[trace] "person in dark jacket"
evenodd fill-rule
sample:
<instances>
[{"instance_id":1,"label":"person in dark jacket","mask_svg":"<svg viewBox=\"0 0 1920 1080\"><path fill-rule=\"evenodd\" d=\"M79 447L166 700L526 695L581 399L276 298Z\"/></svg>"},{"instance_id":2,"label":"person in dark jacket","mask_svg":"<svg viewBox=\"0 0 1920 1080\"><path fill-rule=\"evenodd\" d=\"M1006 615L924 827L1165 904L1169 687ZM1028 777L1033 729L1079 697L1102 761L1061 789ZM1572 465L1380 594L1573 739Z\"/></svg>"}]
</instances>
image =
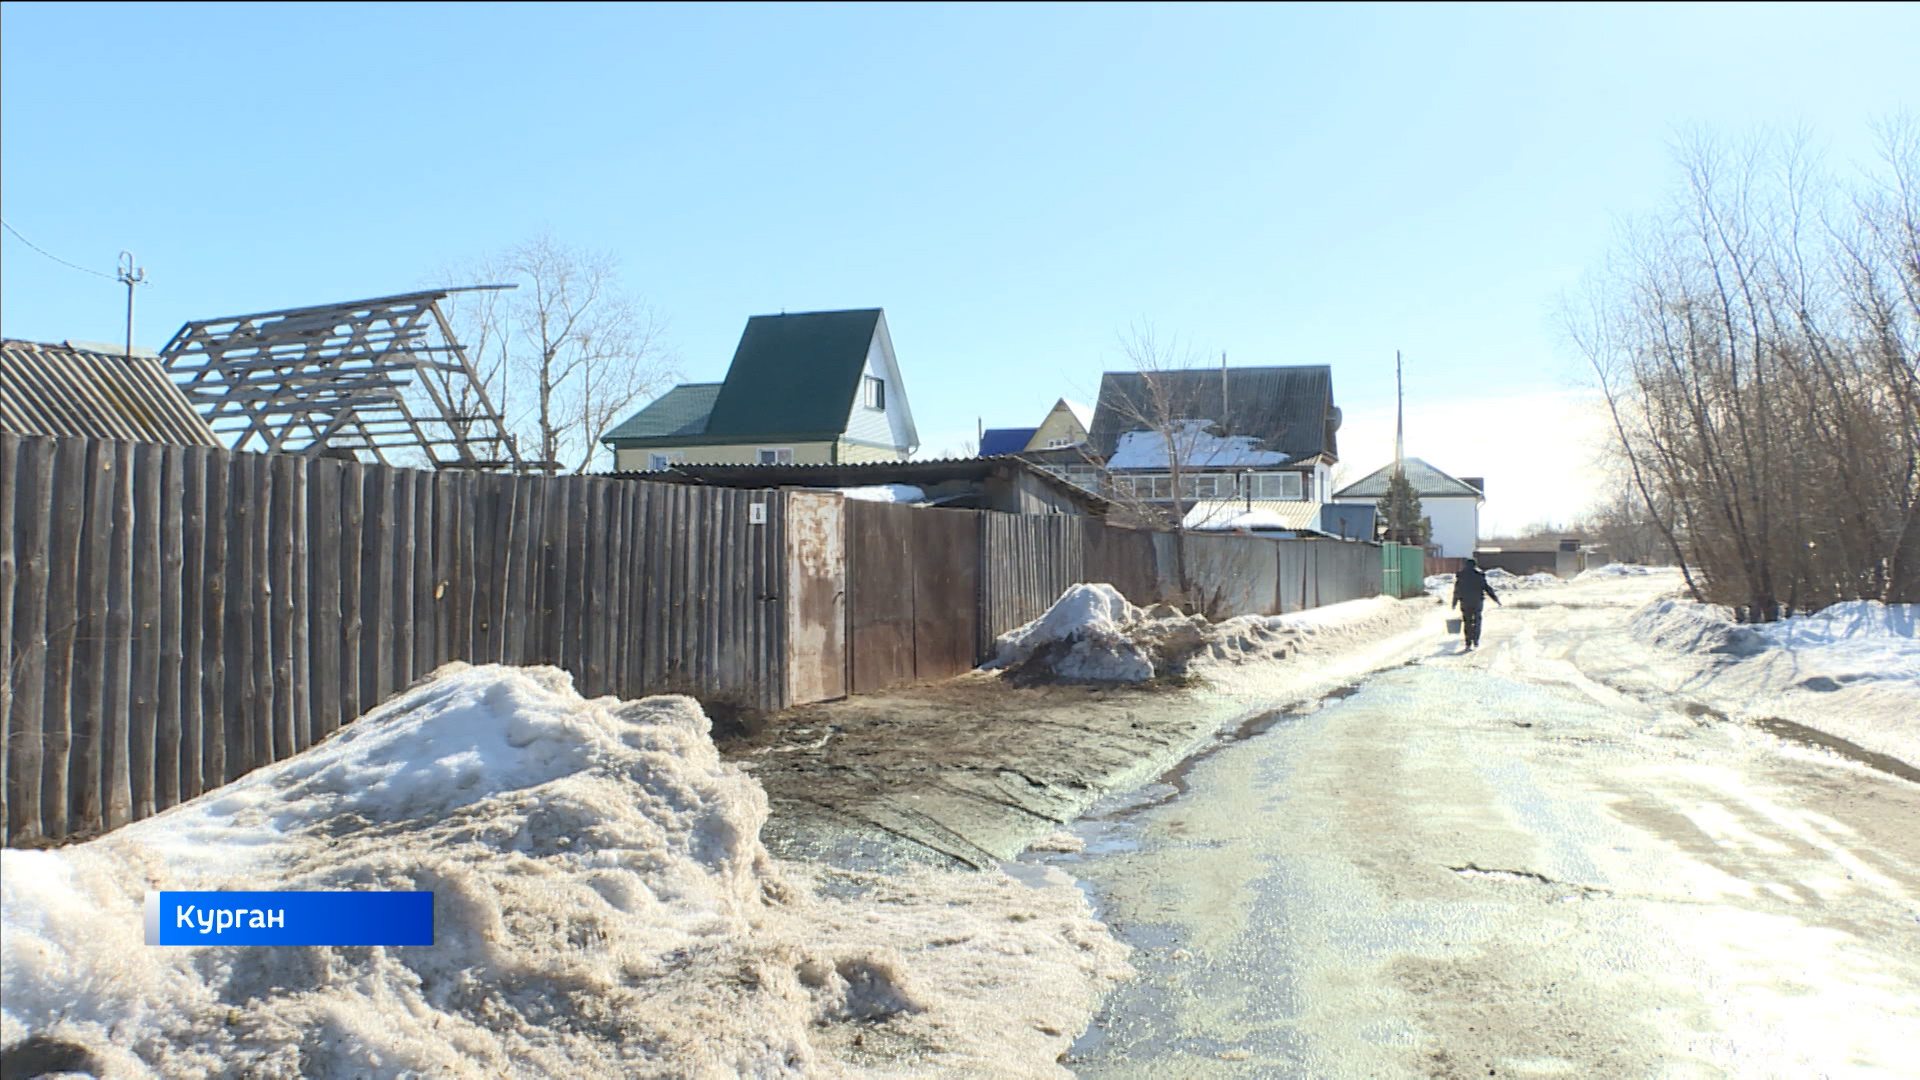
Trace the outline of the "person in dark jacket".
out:
<instances>
[{"instance_id":1,"label":"person in dark jacket","mask_svg":"<svg viewBox=\"0 0 1920 1080\"><path fill-rule=\"evenodd\" d=\"M1466 650L1477 649L1481 631L1481 618L1485 598L1490 598L1503 607L1474 558L1465 558L1461 569L1455 577L1452 605L1460 610L1462 618L1462 629Z\"/></svg>"}]
</instances>

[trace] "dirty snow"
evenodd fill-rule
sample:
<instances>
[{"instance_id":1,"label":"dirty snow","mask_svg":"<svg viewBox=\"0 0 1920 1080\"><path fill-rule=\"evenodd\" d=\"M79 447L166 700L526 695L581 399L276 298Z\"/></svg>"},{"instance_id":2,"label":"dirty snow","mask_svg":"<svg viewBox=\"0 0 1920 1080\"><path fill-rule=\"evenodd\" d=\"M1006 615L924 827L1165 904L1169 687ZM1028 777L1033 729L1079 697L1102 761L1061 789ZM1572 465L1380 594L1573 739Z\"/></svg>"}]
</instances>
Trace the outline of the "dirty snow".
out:
<instances>
[{"instance_id":1,"label":"dirty snow","mask_svg":"<svg viewBox=\"0 0 1920 1080\"><path fill-rule=\"evenodd\" d=\"M1133 630L1146 621L1146 613L1133 605L1109 583L1071 585L1040 618L999 636L989 669L1009 669L1027 665L1039 655L1053 675L1062 681L1083 682L1140 683L1155 677L1153 655Z\"/></svg>"},{"instance_id":2,"label":"dirty snow","mask_svg":"<svg viewBox=\"0 0 1920 1080\"><path fill-rule=\"evenodd\" d=\"M91 1070L109 1075L791 1076L1066 1075L1054 1062L1107 987L1128 976L1123 954L1064 874L1025 885L999 873L859 875L774 861L760 842L766 798L751 777L716 757L706 717L690 698L584 701L557 669L451 666L311 750L98 840L51 851L0 851L0 1047L32 1037L77 1048ZM147 889L235 889L429 889L436 893L436 944L412 948L144 947L141 904Z\"/></svg>"},{"instance_id":3,"label":"dirty snow","mask_svg":"<svg viewBox=\"0 0 1920 1080\"><path fill-rule=\"evenodd\" d=\"M1286 464L1293 456L1287 453L1259 449L1259 440L1248 436L1217 437L1206 430L1213 422L1204 420L1180 421L1174 434L1174 444L1186 469L1198 469L1243 466L1276 466ZM1124 432L1117 441L1114 455L1107 461L1107 468L1113 470L1168 468L1171 458L1166 437L1159 431L1142 431Z\"/></svg>"},{"instance_id":4,"label":"dirty snow","mask_svg":"<svg viewBox=\"0 0 1920 1080\"><path fill-rule=\"evenodd\" d=\"M1156 677L1193 675L1209 663L1237 663L1268 659L1284 659L1308 645L1330 647L1359 644L1381 635L1403 620L1404 604L1387 596L1356 600L1284 615L1242 616L1211 624L1201 615L1184 616L1165 604L1150 610L1138 608L1108 584L1077 584L1068 588L1044 616L997 638L995 658L983 667L1003 671L1024 682L1139 683Z\"/></svg>"},{"instance_id":5,"label":"dirty snow","mask_svg":"<svg viewBox=\"0 0 1920 1080\"><path fill-rule=\"evenodd\" d=\"M846 498L861 501L867 501L897 503L917 503L925 501L924 490L916 486L896 483L892 484L861 486L838 489Z\"/></svg>"}]
</instances>

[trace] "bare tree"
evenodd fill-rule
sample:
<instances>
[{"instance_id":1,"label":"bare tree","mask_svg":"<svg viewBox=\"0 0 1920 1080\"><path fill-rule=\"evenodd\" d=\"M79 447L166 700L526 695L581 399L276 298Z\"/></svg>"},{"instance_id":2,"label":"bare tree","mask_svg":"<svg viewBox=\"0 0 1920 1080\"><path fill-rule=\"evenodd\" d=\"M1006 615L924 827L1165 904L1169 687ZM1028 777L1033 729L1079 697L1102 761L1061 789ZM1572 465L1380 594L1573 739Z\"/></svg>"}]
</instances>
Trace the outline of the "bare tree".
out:
<instances>
[{"instance_id":1,"label":"bare tree","mask_svg":"<svg viewBox=\"0 0 1920 1080\"><path fill-rule=\"evenodd\" d=\"M1920 336L1920 144L1909 121L1888 126L1880 178L1854 191L1822 173L1799 140L1758 141L1734 150L1697 137L1680 152L1684 189L1668 212L1628 230L1613 262L1569 317L1569 329L1604 392L1633 491L1699 597L1732 603L1759 620L1852 598L1920 600L1920 383L1915 375Z\"/></svg>"},{"instance_id":2,"label":"bare tree","mask_svg":"<svg viewBox=\"0 0 1920 1080\"><path fill-rule=\"evenodd\" d=\"M475 283L509 283L519 286L511 292L456 293L451 317L518 440L523 455L549 471L586 472L600 451L599 436L638 404L666 388L676 373L663 341L663 325L652 309L622 288L618 258L611 253L568 246L544 234L466 267L458 276Z\"/></svg>"},{"instance_id":3,"label":"bare tree","mask_svg":"<svg viewBox=\"0 0 1920 1080\"><path fill-rule=\"evenodd\" d=\"M1201 354L1176 336L1162 337L1150 323L1137 322L1119 335L1119 345L1137 378L1104 387L1100 403L1120 424L1113 457L1100 464L1108 469L1108 495L1125 510L1123 516L1173 532L1180 591L1188 603L1205 603L1193 595L1187 548L1190 479L1203 451L1230 433L1221 398L1209 398L1198 375ZM1118 462L1136 462L1143 468L1166 468L1166 501L1159 498L1159 475L1128 477L1111 474Z\"/></svg>"}]
</instances>

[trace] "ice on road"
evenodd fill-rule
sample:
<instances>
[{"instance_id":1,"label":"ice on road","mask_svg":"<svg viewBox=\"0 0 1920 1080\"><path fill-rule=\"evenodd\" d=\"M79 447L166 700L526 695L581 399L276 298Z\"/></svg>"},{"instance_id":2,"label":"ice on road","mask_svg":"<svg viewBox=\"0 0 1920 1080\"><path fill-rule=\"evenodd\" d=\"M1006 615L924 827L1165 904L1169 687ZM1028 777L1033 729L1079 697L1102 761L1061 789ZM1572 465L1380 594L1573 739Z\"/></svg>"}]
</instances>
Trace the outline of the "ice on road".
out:
<instances>
[{"instance_id":1,"label":"ice on road","mask_svg":"<svg viewBox=\"0 0 1920 1080\"><path fill-rule=\"evenodd\" d=\"M1912 1076L1920 1059L1920 786L1828 751L1803 746L1737 714L1738 692L1714 685L1719 673L1756 687L1763 676L1726 666L1750 661L1670 650L1636 633L1630 617L1674 583L1657 577L1609 576L1531 592L1524 603L1490 611L1484 649L1464 657L1437 629L1347 695L1262 720L1264 732L1196 761L1159 800L1113 807L1076 827L1085 850L1034 854L1086 880L1105 920L1134 947L1140 979L1117 992L1068 1062L1088 1077ZM1775 693L1804 723L1821 719L1816 690ZM1857 700L1898 710L1913 692L1882 680L1882 697ZM1873 730L1900 727L1890 713Z\"/></svg>"}]
</instances>

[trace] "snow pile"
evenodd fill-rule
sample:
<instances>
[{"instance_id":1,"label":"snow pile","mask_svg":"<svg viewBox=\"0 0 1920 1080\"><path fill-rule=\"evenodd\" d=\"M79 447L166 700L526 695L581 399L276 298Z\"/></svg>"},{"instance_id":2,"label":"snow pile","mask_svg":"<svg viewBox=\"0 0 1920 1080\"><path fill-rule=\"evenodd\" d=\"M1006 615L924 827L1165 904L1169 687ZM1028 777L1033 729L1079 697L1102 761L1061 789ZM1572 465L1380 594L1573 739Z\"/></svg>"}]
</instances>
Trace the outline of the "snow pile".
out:
<instances>
[{"instance_id":1,"label":"snow pile","mask_svg":"<svg viewBox=\"0 0 1920 1080\"><path fill-rule=\"evenodd\" d=\"M1016 677L1049 675L1057 681L1101 683L1140 683L1155 676L1154 656L1136 633L1148 620L1145 612L1131 604L1110 583L1071 585L1041 617L996 638L995 658L985 667L1010 670Z\"/></svg>"},{"instance_id":2,"label":"snow pile","mask_svg":"<svg viewBox=\"0 0 1920 1080\"><path fill-rule=\"evenodd\" d=\"M1516 575L1502 568L1496 568L1484 572L1488 582L1497 591L1508 589L1524 590L1564 584L1562 580L1552 573L1541 572L1527 575Z\"/></svg>"},{"instance_id":3,"label":"snow pile","mask_svg":"<svg viewBox=\"0 0 1920 1080\"><path fill-rule=\"evenodd\" d=\"M1577 575L1575 580L1605 579L1609 578L1646 576L1666 572L1665 568L1652 567L1627 563L1610 563L1605 565L1584 571Z\"/></svg>"},{"instance_id":4,"label":"snow pile","mask_svg":"<svg viewBox=\"0 0 1920 1080\"><path fill-rule=\"evenodd\" d=\"M1533 589L1564 584L1563 580L1550 573L1537 573L1523 576L1514 574L1501 568L1495 568L1484 572L1489 584L1498 592ZM1426 593L1439 595L1450 599L1457 575L1449 573L1428 576L1423 580Z\"/></svg>"},{"instance_id":5,"label":"snow pile","mask_svg":"<svg viewBox=\"0 0 1920 1080\"><path fill-rule=\"evenodd\" d=\"M1665 599L1652 602L1633 614L1629 625L1636 636L1664 648L1681 652L1723 654L1738 657L1753 656L1769 647L1770 642L1753 628L1738 624L1729 608L1717 605L1705 605L1684 599Z\"/></svg>"},{"instance_id":6,"label":"snow pile","mask_svg":"<svg viewBox=\"0 0 1920 1080\"><path fill-rule=\"evenodd\" d=\"M1139 683L1158 677L1189 675L1206 663L1285 658L1301 650L1345 647L1374 637L1398 625L1406 608L1388 596L1356 600L1286 615L1236 617L1213 625L1202 616L1185 616L1162 604L1149 611L1134 606L1109 584L1078 584L1070 587L1041 618L997 638L995 658L983 667L1006 671L1016 682Z\"/></svg>"},{"instance_id":7,"label":"snow pile","mask_svg":"<svg viewBox=\"0 0 1920 1080\"><path fill-rule=\"evenodd\" d=\"M923 490L916 486L901 484L887 484L883 485L862 486L837 489L847 498L852 500L896 503L917 503L924 502L926 498Z\"/></svg>"},{"instance_id":8,"label":"snow pile","mask_svg":"<svg viewBox=\"0 0 1920 1080\"><path fill-rule=\"evenodd\" d=\"M27 1038L103 1075L795 1076L884 1070L896 1048L920 1074L1064 1075L1054 1063L1110 984L1127 976L1123 954L1064 875L1033 888L997 874L917 873L883 880L776 863L758 839L768 806L757 783L716 756L707 719L691 698L581 699L560 670L453 666L306 752L101 839L57 850L0 852L0 1046L17 1049ZM141 901L151 889L423 889L435 892L436 944L409 948L144 947Z\"/></svg>"}]
</instances>

